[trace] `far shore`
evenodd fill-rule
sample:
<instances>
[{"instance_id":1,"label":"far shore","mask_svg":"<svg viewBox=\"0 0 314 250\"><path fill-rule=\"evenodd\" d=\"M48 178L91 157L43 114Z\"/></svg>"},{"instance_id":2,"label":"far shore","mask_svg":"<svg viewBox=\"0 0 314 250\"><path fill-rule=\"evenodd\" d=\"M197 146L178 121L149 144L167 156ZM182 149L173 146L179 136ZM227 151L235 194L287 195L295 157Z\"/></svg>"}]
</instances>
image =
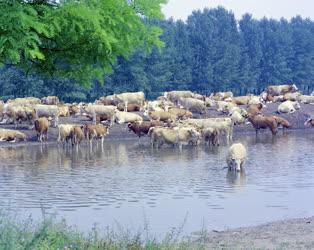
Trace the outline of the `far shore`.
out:
<instances>
[{"instance_id":1,"label":"far shore","mask_svg":"<svg viewBox=\"0 0 314 250\"><path fill-rule=\"evenodd\" d=\"M282 117L287 120L288 120L292 127L286 131L289 132L301 131L305 133L311 132L312 128L304 124L307 119L314 117L314 105L308 104L301 104L301 109L292 114L277 114L278 103L269 103L262 111L263 114L268 115L274 115ZM58 132L58 128L49 127L48 141L41 143L37 141L36 134L34 129L29 129L30 125L25 123L23 124L18 124L16 128L13 124L6 125L1 123L0 128L16 129L26 134L28 138L27 141L17 142L0 142L0 148L5 147L13 147L25 145L57 145ZM126 124L115 124L110 128L109 135L104 140L107 141L139 140L138 138L133 132L129 131ZM75 117L71 117L62 117L58 120L60 124L88 124L92 121L83 116ZM235 136L243 134L251 134L255 136L255 131L251 124L244 124L234 126L234 134ZM202 115L195 114L194 118L217 117L227 116L217 111L213 108L208 108L207 113L208 114ZM270 134L270 130L259 130L260 134L266 133ZM148 140L146 135L140 139L143 140ZM282 134L282 129L279 128L278 135ZM140 114L146 119L142 112ZM246 108L244 105L242 108Z\"/></svg>"}]
</instances>

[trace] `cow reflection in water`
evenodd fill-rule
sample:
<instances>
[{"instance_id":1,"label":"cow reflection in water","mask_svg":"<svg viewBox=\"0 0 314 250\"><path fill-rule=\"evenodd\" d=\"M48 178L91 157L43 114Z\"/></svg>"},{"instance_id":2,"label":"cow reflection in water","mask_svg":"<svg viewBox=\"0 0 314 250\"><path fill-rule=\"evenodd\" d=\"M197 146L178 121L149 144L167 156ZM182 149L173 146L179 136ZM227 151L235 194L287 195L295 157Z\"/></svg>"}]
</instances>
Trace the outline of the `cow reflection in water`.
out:
<instances>
[{"instance_id":1,"label":"cow reflection in water","mask_svg":"<svg viewBox=\"0 0 314 250\"><path fill-rule=\"evenodd\" d=\"M244 170L238 171L240 172L234 171L232 171L228 170L227 173L226 178L227 182L230 186L231 187L236 190L241 190L244 186L245 188L246 182L246 175Z\"/></svg>"}]
</instances>

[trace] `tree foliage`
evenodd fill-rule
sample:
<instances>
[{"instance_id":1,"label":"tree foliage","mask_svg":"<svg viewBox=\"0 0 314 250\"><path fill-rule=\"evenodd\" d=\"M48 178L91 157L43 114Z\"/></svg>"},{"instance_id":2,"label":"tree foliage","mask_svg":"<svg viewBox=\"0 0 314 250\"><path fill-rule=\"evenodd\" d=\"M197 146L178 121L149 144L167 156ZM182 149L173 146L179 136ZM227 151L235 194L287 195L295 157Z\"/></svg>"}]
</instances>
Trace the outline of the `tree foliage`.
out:
<instances>
[{"instance_id":1,"label":"tree foliage","mask_svg":"<svg viewBox=\"0 0 314 250\"><path fill-rule=\"evenodd\" d=\"M45 0L34 0L30 1L20 0L1 0L0 5L0 63L5 64L12 64L22 68L28 72L36 72L51 78L58 77L73 79L88 85L93 78L103 82L103 74L110 71L118 56L126 57L137 47L142 47L147 51L153 46L161 47L162 43L159 39L162 31L159 27L150 25L146 20L163 17L160 9L162 4L167 0L135 0L131 1L123 0L69 0L56 3Z\"/></svg>"},{"instance_id":2,"label":"tree foliage","mask_svg":"<svg viewBox=\"0 0 314 250\"><path fill-rule=\"evenodd\" d=\"M105 82L104 86L94 80L90 88L84 89L69 78L61 80L57 78L50 80L43 79L36 74L27 75L11 66L3 69L0 78L1 85L7 86L0 91L0 96L45 95L49 93L57 95L65 101L90 101L100 96L127 91L144 91L149 98L153 98L159 95L164 91L179 89L188 89L204 94L214 91L231 90L238 95L250 93L259 93L269 84L295 83L305 94L314 90L314 22L309 19L304 19L298 16L289 20L284 19L278 20L264 18L260 20L255 19L249 14L245 14L241 20L236 20L233 13L220 7L215 9L208 9L193 12L186 22L170 20L151 20L145 19L143 26L145 30L156 29L150 27L158 27L164 31L160 38L165 45L161 50L157 45L152 47L151 53L146 53L145 45L138 47L128 56L119 56L117 61L112 61L112 72L100 76ZM90 47L96 48L100 44L96 38L89 41L90 45L82 45L81 52L76 54L70 49L67 64L57 64L58 70L62 72L63 67L77 68L75 61L80 60L79 56L86 55L86 62L92 62ZM142 8L137 5L137 13L159 12L155 10L147 10L144 1L135 1L129 1L129 4L141 4ZM153 44L145 38L141 39L141 45ZM118 44L116 48L113 44L112 49L120 51L124 49ZM75 40L71 47L78 51L75 45L80 43ZM54 58L56 54L47 56L43 51L45 58ZM62 39L70 40L70 33ZM87 63L86 67L94 68ZM42 65L48 67L49 62ZM46 36L51 35L49 30ZM68 9L72 6L70 1ZM26 49L21 45L21 50ZM64 51L59 55L65 55ZM75 37L85 37L76 35Z\"/></svg>"}]
</instances>

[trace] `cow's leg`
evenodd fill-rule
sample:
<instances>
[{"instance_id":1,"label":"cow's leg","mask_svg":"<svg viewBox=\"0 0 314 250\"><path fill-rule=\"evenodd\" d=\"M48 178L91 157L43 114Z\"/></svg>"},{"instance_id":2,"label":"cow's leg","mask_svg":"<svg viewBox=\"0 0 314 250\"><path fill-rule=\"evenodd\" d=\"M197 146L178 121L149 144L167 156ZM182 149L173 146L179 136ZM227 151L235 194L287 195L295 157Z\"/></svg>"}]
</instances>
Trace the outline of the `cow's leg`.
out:
<instances>
[{"instance_id":1,"label":"cow's leg","mask_svg":"<svg viewBox=\"0 0 314 250\"><path fill-rule=\"evenodd\" d=\"M128 101L125 101L124 106L125 104L124 111L127 112L128 105Z\"/></svg>"},{"instance_id":2,"label":"cow's leg","mask_svg":"<svg viewBox=\"0 0 314 250\"><path fill-rule=\"evenodd\" d=\"M115 114L112 114L110 118L110 127L114 125L115 119Z\"/></svg>"},{"instance_id":3,"label":"cow's leg","mask_svg":"<svg viewBox=\"0 0 314 250\"><path fill-rule=\"evenodd\" d=\"M180 152L182 152L182 143L180 141L178 144Z\"/></svg>"},{"instance_id":4,"label":"cow's leg","mask_svg":"<svg viewBox=\"0 0 314 250\"><path fill-rule=\"evenodd\" d=\"M96 125L96 119L97 121L96 116L96 114L97 113L93 112L93 118L92 116L93 120L93 124Z\"/></svg>"},{"instance_id":5,"label":"cow's leg","mask_svg":"<svg viewBox=\"0 0 314 250\"><path fill-rule=\"evenodd\" d=\"M152 136L151 135L150 142L152 149L154 146L154 141Z\"/></svg>"}]
</instances>

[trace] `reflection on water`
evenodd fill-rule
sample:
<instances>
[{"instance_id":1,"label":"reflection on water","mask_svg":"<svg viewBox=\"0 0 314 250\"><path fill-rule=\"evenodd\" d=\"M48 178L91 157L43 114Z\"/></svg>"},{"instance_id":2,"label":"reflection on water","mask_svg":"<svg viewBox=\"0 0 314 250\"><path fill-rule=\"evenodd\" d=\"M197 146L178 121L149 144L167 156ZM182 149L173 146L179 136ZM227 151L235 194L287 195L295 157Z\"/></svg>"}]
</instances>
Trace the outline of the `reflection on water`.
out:
<instances>
[{"instance_id":1,"label":"reflection on water","mask_svg":"<svg viewBox=\"0 0 314 250\"><path fill-rule=\"evenodd\" d=\"M186 216L185 232L189 233L198 230L203 223L210 228L222 229L226 227L233 227L257 224L266 221L290 217L311 216L314 209L314 202L309 201L309 196L314 190L314 160L311 155L314 144L312 135L287 134L273 138L267 134L257 136L242 136L236 139L248 147L248 159L242 172L230 172L224 169L227 146L210 149L206 147L187 147L180 151L174 148L152 149L149 144L139 145L137 141L107 142L103 145L94 144L92 148L86 147L74 148L43 145L12 148L0 148L0 209L9 210L26 215L31 214L36 218L41 216L42 208L47 213L55 213L84 230L90 229L94 223L104 227L118 223L127 227L137 228L143 224L146 217L152 231L159 234L169 231L172 226L180 226Z\"/></svg>"},{"instance_id":2,"label":"reflection on water","mask_svg":"<svg viewBox=\"0 0 314 250\"><path fill-rule=\"evenodd\" d=\"M239 189L239 190L246 186L246 175L244 170L240 172L236 171L232 171L228 170L227 173L226 177L227 181L227 184L231 185L229 186L235 189Z\"/></svg>"}]
</instances>

